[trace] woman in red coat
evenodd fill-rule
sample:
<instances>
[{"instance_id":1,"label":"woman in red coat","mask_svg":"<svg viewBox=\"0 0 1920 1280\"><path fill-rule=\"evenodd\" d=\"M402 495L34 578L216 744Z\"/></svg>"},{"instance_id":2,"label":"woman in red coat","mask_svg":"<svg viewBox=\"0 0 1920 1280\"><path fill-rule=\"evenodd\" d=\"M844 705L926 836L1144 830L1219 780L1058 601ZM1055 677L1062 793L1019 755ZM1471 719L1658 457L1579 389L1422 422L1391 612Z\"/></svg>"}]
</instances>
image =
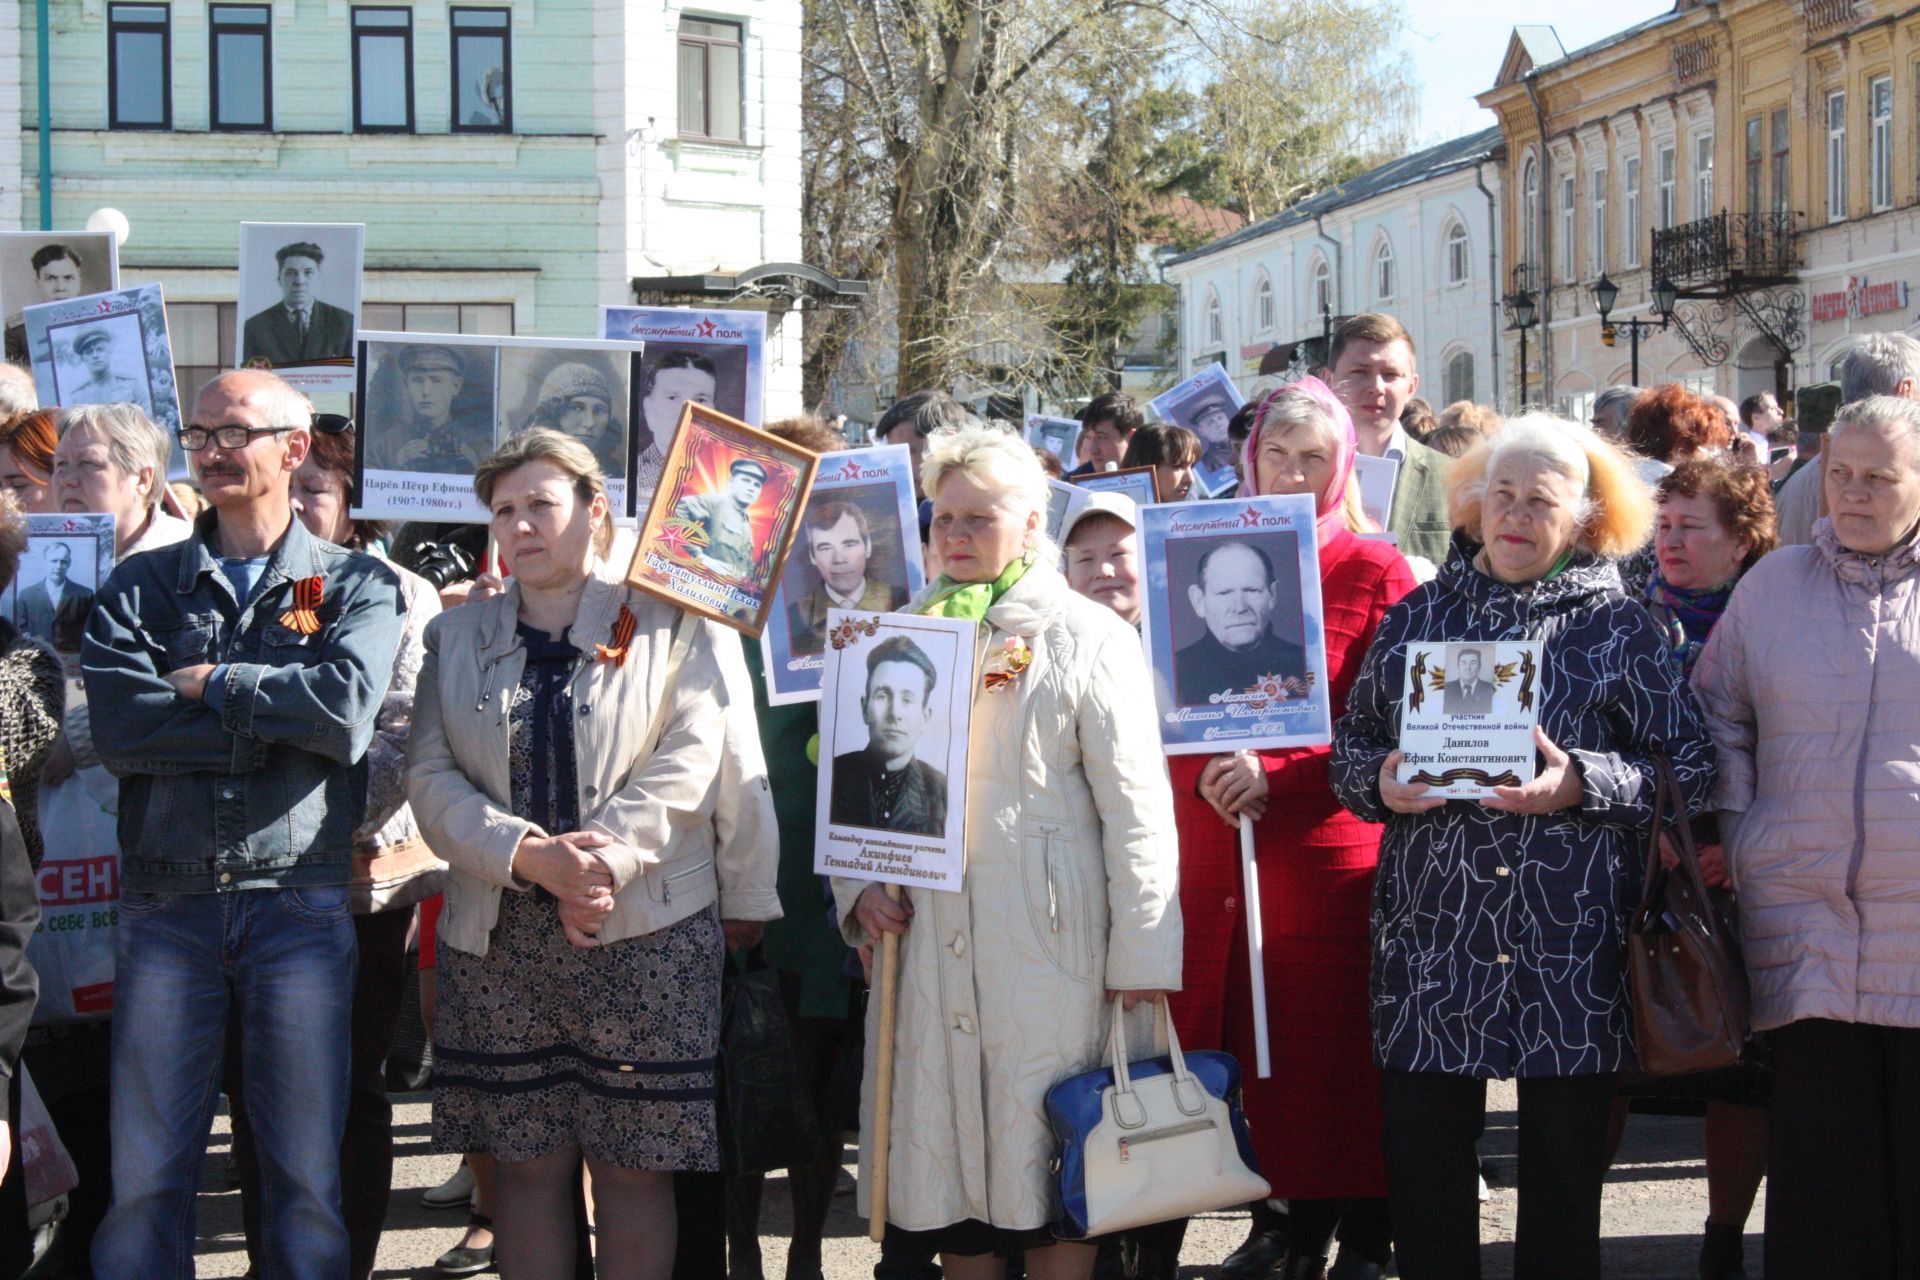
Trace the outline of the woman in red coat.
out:
<instances>
[{"instance_id":1,"label":"woman in red coat","mask_svg":"<svg viewBox=\"0 0 1920 1280\"><path fill-rule=\"evenodd\" d=\"M1171 1001L1182 1042L1197 1046L1223 1045L1245 1065L1244 1102L1260 1167L1288 1214L1256 1205L1253 1235L1222 1267L1222 1275L1320 1280L1335 1229L1349 1218L1337 1278L1379 1276L1387 1262L1379 1074L1372 1060L1368 986L1370 893L1382 828L1348 815L1330 790L1327 746L1171 758L1181 846L1181 896L1186 925L1184 988ZM1319 553L1332 716L1337 719L1384 610L1415 586L1408 564L1391 544L1355 535L1365 525L1352 476L1356 438L1346 409L1322 382L1310 377L1273 392L1261 406L1246 446L1247 491L1254 494L1312 493L1317 499ZM1242 813L1254 818L1273 1076L1256 1079L1237 828Z\"/></svg>"}]
</instances>

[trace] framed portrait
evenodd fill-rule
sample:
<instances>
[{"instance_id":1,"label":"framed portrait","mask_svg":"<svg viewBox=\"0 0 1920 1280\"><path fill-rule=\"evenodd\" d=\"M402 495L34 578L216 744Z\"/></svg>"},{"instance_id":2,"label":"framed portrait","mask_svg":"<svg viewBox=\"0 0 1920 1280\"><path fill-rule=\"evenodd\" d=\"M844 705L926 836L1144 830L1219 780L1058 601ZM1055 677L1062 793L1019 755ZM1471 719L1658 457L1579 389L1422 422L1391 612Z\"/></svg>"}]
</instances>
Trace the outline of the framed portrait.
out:
<instances>
[{"instance_id":1,"label":"framed portrait","mask_svg":"<svg viewBox=\"0 0 1920 1280\"><path fill-rule=\"evenodd\" d=\"M19 361L29 359L22 310L27 306L116 291L120 288L116 237L110 232L72 231L63 232L23 231L0 233L0 316L4 317L6 358Z\"/></svg>"},{"instance_id":2,"label":"framed portrait","mask_svg":"<svg viewBox=\"0 0 1920 1280\"><path fill-rule=\"evenodd\" d=\"M235 366L261 359L292 385L308 391L355 391L355 356L363 272L365 228L363 224L240 223Z\"/></svg>"},{"instance_id":3,"label":"framed portrait","mask_svg":"<svg viewBox=\"0 0 1920 1280\"><path fill-rule=\"evenodd\" d=\"M1076 477L1073 483L1090 492L1110 491L1123 493L1132 499L1137 507L1152 505L1159 501L1157 490L1157 474L1154 467L1146 466L1103 472L1095 472Z\"/></svg>"},{"instance_id":4,"label":"framed portrait","mask_svg":"<svg viewBox=\"0 0 1920 1280\"><path fill-rule=\"evenodd\" d=\"M594 452L617 519L630 519L629 474L640 348L636 344L604 341L362 331L357 338L356 369L359 418L353 515L358 518L481 523L489 517L472 490L476 467L508 438L530 427L547 426L574 436Z\"/></svg>"},{"instance_id":5,"label":"framed portrait","mask_svg":"<svg viewBox=\"0 0 1920 1280\"><path fill-rule=\"evenodd\" d=\"M662 473L642 522L627 577L627 583L687 610L757 637L762 633L812 485L819 456L696 403L688 402L663 462Z\"/></svg>"},{"instance_id":6,"label":"framed portrait","mask_svg":"<svg viewBox=\"0 0 1920 1280\"><path fill-rule=\"evenodd\" d=\"M1032 447L1049 452L1058 460L1064 470L1071 471L1076 465L1076 445L1083 426L1077 419L1029 414L1025 422L1025 438Z\"/></svg>"},{"instance_id":7,"label":"framed portrait","mask_svg":"<svg viewBox=\"0 0 1920 1280\"><path fill-rule=\"evenodd\" d=\"M1332 739L1313 498L1304 494L1151 506L1141 510L1142 563L1146 566L1143 624L1164 747L1171 754L1328 744Z\"/></svg>"},{"instance_id":8,"label":"framed portrait","mask_svg":"<svg viewBox=\"0 0 1920 1280\"><path fill-rule=\"evenodd\" d=\"M1388 525L1400 462L1396 459L1356 454L1354 460L1354 480L1358 484L1362 507L1365 514L1378 528L1384 530Z\"/></svg>"},{"instance_id":9,"label":"framed portrait","mask_svg":"<svg viewBox=\"0 0 1920 1280\"><path fill-rule=\"evenodd\" d=\"M68 407L90 404L135 403L171 438L181 425L162 287L156 284L27 306L23 311L26 339L41 405Z\"/></svg>"},{"instance_id":10,"label":"framed portrait","mask_svg":"<svg viewBox=\"0 0 1920 1280\"><path fill-rule=\"evenodd\" d=\"M77 656L96 592L114 567L114 516L100 513L53 513L26 515L28 542L12 583L0 595L0 610L18 630L46 641L68 661L69 675L77 675Z\"/></svg>"},{"instance_id":11,"label":"framed portrait","mask_svg":"<svg viewBox=\"0 0 1920 1280\"><path fill-rule=\"evenodd\" d=\"M967 762L978 628L974 621L831 609L821 693L815 872L933 889L958 890L964 878Z\"/></svg>"},{"instance_id":12,"label":"framed portrait","mask_svg":"<svg viewBox=\"0 0 1920 1280\"><path fill-rule=\"evenodd\" d=\"M842 608L866 612L891 612L902 608L925 587L909 452L904 445L887 445L823 456L804 507L794 548L778 581L771 613L760 638L769 703L776 705L818 700L829 609Z\"/></svg>"},{"instance_id":13,"label":"framed portrait","mask_svg":"<svg viewBox=\"0 0 1920 1280\"><path fill-rule=\"evenodd\" d=\"M1057 545L1068 519L1086 503L1089 491L1075 484L1060 480L1048 479L1048 504L1045 516L1045 526L1047 537Z\"/></svg>"},{"instance_id":14,"label":"framed portrait","mask_svg":"<svg viewBox=\"0 0 1920 1280\"><path fill-rule=\"evenodd\" d=\"M635 493L635 508L645 507L658 481L685 402L700 403L756 428L764 422L766 316L764 312L662 307L602 306L601 332L605 339L643 343L646 348L638 395L641 405Z\"/></svg>"},{"instance_id":15,"label":"framed portrait","mask_svg":"<svg viewBox=\"0 0 1920 1280\"><path fill-rule=\"evenodd\" d=\"M1160 420L1190 429L1199 436L1204 453L1196 466L1196 476L1209 496L1219 495L1233 479L1233 452L1228 433L1229 421L1245 402L1222 364L1215 362L1150 401Z\"/></svg>"},{"instance_id":16,"label":"framed portrait","mask_svg":"<svg viewBox=\"0 0 1920 1280\"><path fill-rule=\"evenodd\" d=\"M1541 641L1454 640L1408 643L1399 744L1404 757L1395 774L1400 781L1425 783L1441 796L1471 798L1491 795L1495 787L1521 785L1533 779L1537 762L1534 729L1538 719L1544 647Z\"/></svg>"}]
</instances>

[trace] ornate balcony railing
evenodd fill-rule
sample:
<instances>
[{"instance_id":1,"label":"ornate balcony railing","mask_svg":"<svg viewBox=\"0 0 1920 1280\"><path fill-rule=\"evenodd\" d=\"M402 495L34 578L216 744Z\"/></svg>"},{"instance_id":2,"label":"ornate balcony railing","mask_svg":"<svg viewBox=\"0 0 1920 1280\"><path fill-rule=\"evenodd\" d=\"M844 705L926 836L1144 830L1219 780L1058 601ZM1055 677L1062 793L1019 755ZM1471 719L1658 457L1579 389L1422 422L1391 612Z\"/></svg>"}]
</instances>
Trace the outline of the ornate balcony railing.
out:
<instances>
[{"instance_id":1,"label":"ornate balcony railing","mask_svg":"<svg viewBox=\"0 0 1920 1280\"><path fill-rule=\"evenodd\" d=\"M1790 280L1799 264L1799 235L1793 213L1734 214L1722 213L1653 233L1652 268L1654 279L1667 278L1685 290L1703 289L1728 292Z\"/></svg>"}]
</instances>

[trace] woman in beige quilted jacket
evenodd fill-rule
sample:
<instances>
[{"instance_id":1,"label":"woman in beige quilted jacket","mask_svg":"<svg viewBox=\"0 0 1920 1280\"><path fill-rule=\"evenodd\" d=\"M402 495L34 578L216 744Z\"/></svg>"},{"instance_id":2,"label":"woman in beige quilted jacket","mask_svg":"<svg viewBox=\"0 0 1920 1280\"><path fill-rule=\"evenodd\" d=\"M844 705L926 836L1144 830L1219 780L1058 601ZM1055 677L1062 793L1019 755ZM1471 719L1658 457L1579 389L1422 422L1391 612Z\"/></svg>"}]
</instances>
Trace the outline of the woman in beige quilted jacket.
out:
<instances>
[{"instance_id":1,"label":"woman in beige quilted jacket","mask_svg":"<svg viewBox=\"0 0 1920 1280\"><path fill-rule=\"evenodd\" d=\"M1719 753L1718 804L1753 992L1753 1027L1768 1034L1776 1054L1766 1219L1766 1275L1920 1277L1920 544L1920 402L1877 395L1844 408L1829 438L1822 480L1829 515L1814 526L1814 545L1780 548L1744 576L1696 665L1694 681Z\"/></svg>"},{"instance_id":2,"label":"woman in beige quilted jacket","mask_svg":"<svg viewBox=\"0 0 1920 1280\"><path fill-rule=\"evenodd\" d=\"M921 473L933 502L932 547L944 573L908 611L976 619L988 656L1023 647L1032 660L1000 688L974 692L967 778L965 883L957 893L912 888L896 903L871 881L835 879L837 907L848 941L861 946L887 932L902 933L890 1148L888 1222L918 1248L938 1251L950 1280L995 1280L1009 1251L1023 1247L1033 1280L1084 1280L1094 1264L1092 1245L1054 1242L1046 1227L1054 1218L1049 1168L1054 1146L1042 1108L1049 1087L1102 1061L1110 1017L1179 987L1182 950L1173 808L1139 636L1112 611L1074 594L1055 567L1060 557L1043 532L1046 480L1031 450L1010 434L971 426L932 437ZM876 1001L870 1013L859 1189L865 1213L871 1163Z\"/></svg>"}]
</instances>

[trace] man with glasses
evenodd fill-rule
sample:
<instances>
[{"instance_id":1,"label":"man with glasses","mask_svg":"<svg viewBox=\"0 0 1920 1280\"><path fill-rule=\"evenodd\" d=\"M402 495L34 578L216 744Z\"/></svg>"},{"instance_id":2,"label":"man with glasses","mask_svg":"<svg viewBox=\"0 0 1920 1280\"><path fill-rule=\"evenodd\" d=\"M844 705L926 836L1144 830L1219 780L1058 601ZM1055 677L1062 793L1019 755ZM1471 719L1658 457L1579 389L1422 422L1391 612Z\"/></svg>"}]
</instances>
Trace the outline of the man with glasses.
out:
<instances>
[{"instance_id":1,"label":"man with glasses","mask_svg":"<svg viewBox=\"0 0 1920 1280\"><path fill-rule=\"evenodd\" d=\"M264 1274L340 1280L350 1265L339 1188L339 1147L345 1122L355 942L348 901L352 832L361 822L366 786L364 758L401 636L404 606L395 574L377 559L316 540L293 515L289 480L310 449L311 406L275 374L245 369L221 374L202 390L179 440L209 505L186 542L126 557L99 592L82 651L89 701L115 710L94 720L94 744L104 765L120 778L122 857L112 1061L113 1199L92 1253L99 1280L192 1274L194 1196L230 1019L237 1020L247 1101L262 1169Z\"/></svg>"}]
</instances>

